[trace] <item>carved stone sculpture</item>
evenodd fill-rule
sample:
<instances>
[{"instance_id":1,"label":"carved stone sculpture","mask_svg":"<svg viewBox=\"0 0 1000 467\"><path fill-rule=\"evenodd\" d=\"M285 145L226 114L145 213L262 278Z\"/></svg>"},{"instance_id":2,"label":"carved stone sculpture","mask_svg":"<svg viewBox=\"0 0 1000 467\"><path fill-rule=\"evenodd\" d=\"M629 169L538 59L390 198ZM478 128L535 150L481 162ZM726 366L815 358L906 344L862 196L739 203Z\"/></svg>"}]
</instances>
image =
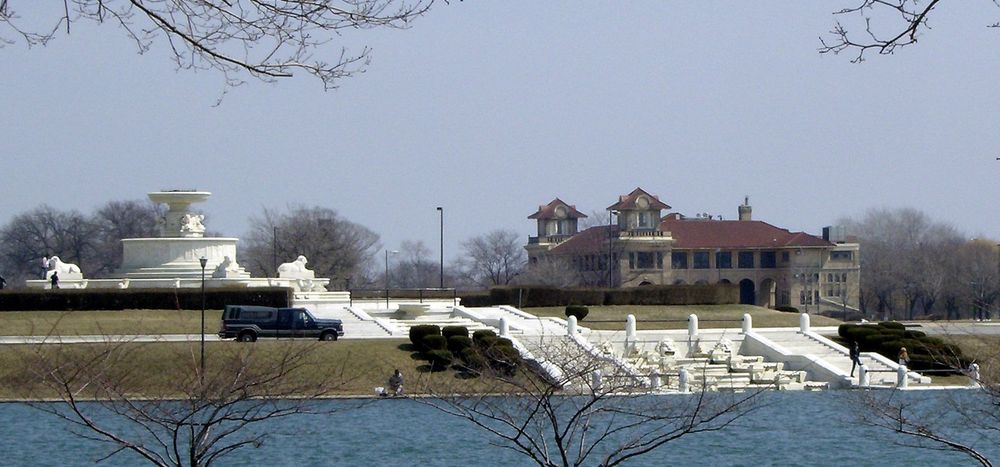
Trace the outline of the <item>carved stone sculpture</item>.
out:
<instances>
[{"instance_id":1,"label":"carved stone sculpture","mask_svg":"<svg viewBox=\"0 0 1000 467\"><path fill-rule=\"evenodd\" d=\"M79 280L83 278L82 272L76 264L62 262L58 256L52 256L49 260L49 268L46 274L46 279L50 279L53 273L58 273L59 278L61 281L74 280Z\"/></svg>"},{"instance_id":2,"label":"carved stone sculpture","mask_svg":"<svg viewBox=\"0 0 1000 467\"><path fill-rule=\"evenodd\" d=\"M281 264L277 270L279 278L308 279L314 279L314 271L308 270L306 267L307 260L305 256L301 255L296 258L296 261Z\"/></svg>"}]
</instances>

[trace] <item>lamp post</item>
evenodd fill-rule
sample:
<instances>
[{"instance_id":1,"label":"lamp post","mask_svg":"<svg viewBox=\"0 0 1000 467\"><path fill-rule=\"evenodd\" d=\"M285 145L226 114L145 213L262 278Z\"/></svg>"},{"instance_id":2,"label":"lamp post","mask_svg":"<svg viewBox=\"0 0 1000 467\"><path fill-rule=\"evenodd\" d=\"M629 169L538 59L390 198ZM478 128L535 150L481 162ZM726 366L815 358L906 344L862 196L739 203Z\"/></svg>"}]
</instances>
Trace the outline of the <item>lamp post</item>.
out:
<instances>
[{"instance_id":1,"label":"lamp post","mask_svg":"<svg viewBox=\"0 0 1000 467\"><path fill-rule=\"evenodd\" d=\"M205 365L205 310L206 306L205 297L205 270L207 263L207 257L202 256L199 260L201 268L201 328L200 351L200 378L203 383L204 379Z\"/></svg>"},{"instance_id":2,"label":"lamp post","mask_svg":"<svg viewBox=\"0 0 1000 467\"><path fill-rule=\"evenodd\" d=\"M274 226L272 228L272 270L277 276L277 242L276 240L278 227Z\"/></svg>"},{"instance_id":3,"label":"lamp post","mask_svg":"<svg viewBox=\"0 0 1000 467\"><path fill-rule=\"evenodd\" d=\"M440 254L440 265L439 284L439 288L443 288L443 207L439 206L435 209L440 213L440 246L439 250Z\"/></svg>"},{"instance_id":4,"label":"lamp post","mask_svg":"<svg viewBox=\"0 0 1000 467\"><path fill-rule=\"evenodd\" d=\"M388 258L390 253L395 254L399 252L396 250L389 251L391 250L385 249L385 276L386 298L387 311L389 307L389 299L390 283L391 285L388 263Z\"/></svg>"},{"instance_id":5,"label":"lamp post","mask_svg":"<svg viewBox=\"0 0 1000 467\"><path fill-rule=\"evenodd\" d=\"M613 271L614 267L613 254L613 223L612 225L613 215L617 214L617 211L613 210L609 210L609 227L608 231L609 245L609 253L607 261L608 271L608 287L609 289L613 287Z\"/></svg>"}]
</instances>

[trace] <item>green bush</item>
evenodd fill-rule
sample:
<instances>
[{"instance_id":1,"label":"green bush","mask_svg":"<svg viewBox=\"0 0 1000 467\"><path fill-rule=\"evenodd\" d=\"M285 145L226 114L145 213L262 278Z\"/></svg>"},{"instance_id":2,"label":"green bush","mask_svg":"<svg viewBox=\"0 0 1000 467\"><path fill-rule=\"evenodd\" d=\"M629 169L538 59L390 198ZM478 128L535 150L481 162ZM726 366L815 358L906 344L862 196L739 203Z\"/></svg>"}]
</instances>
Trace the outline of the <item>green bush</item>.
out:
<instances>
[{"instance_id":1,"label":"green bush","mask_svg":"<svg viewBox=\"0 0 1000 467\"><path fill-rule=\"evenodd\" d=\"M447 338L447 349L455 354L459 354L466 349L472 347L472 339L467 336L454 335Z\"/></svg>"},{"instance_id":2,"label":"green bush","mask_svg":"<svg viewBox=\"0 0 1000 467\"><path fill-rule=\"evenodd\" d=\"M571 316L575 316L578 321L582 321L589 313L589 307L582 305L569 305L565 307L565 314L567 318Z\"/></svg>"},{"instance_id":3,"label":"green bush","mask_svg":"<svg viewBox=\"0 0 1000 467\"><path fill-rule=\"evenodd\" d=\"M485 337L491 337L496 338L497 336L495 332L491 330L478 330L473 333L473 341L478 344L481 339Z\"/></svg>"},{"instance_id":4,"label":"green bush","mask_svg":"<svg viewBox=\"0 0 1000 467\"><path fill-rule=\"evenodd\" d=\"M476 348L469 347L461 351L459 355L464 367L468 370L475 371L483 370L488 364L486 358Z\"/></svg>"},{"instance_id":5,"label":"green bush","mask_svg":"<svg viewBox=\"0 0 1000 467\"><path fill-rule=\"evenodd\" d=\"M169 309L200 310L202 305L202 295L198 288L183 289L147 289L139 288L117 289L102 289L69 289L45 290L6 289L0 292L0 311L44 311ZM266 306L281 308L291 306L293 289L273 287L253 287L240 289L209 289L204 294L205 306L209 309L222 309L226 305L243 305Z\"/></svg>"},{"instance_id":6,"label":"green bush","mask_svg":"<svg viewBox=\"0 0 1000 467\"><path fill-rule=\"evenodd\" d=\"M487 335L488 336L484 336L477 340L473 340L476 347L486 349L484 348L489 348L494 346L499 338L495 336L491 336Z\"/></svg>"},{"instance_id":7,"label":"green bush","mask_svg":"<svg viewBox=\"0 0 1000 467\"><path fill-rule=\"evenodd\" d=\"M498 337L492 345L493 346L498 346L513 347L513 343L510 339L501 337Z\"/></svg>"},{"instance_id":8,"label":"green bush","mask_svg":"<svg viewBox=\"0 0 1000 467\"><path fill-rule=\"evenodd\" d=\"M447 350L448 341L443 337L445 336L431 334L424 337L422 343L425 351Z\"/></svg>"},{"instance_id":9,"label":"green bush","mask_svg":"<svg viewBox=\"0 0 1000 467\"><path fill-rule=\"evenodd\" d=\"M442 328L441 334L446 338L450 338L452 336L459 336L468 337L469 333L468 328L464 326L446 326Z\"/></svg>"},{"instance_id":10,"label":"green bush","mask_svg":"<svg viewBox=\"0 0 1000 467\"><path fill-rule=\"evenodd\" d=\"M485 350L485 355L490 367L499 372L506 374L513 374L521 363L521 357L519 352L511 346L501 345L495 345Z\"/></svg>"},{"instance_id":11,"label":"green bush","mask_svg":"<svg viewBox=\"0 0 1000 467\"><path fill-rule=\"evenodd\" d=\"M913 338L920 339L926 337L926 333L925 333L921 331L913 331L907 330L902 334L907 338Z\"/></svg>"},{"instance_id":12,"label":"green bush","mask_svg":"<svg viewBox=\"0 0 1000 467\"><path fill-rule=\"evenodd\" d=\"M901 331L905 330L905 326L902 323L893 321L884 321L876 324L881 327L892 329L896 329Z\"/></svg>"},{"instance_id":13,"label":"green bush","mask_svg":"<svg viewBox=\"0 0 1000 467\"><path fill-rule=\"evenodd\" d=\"M784 306L776 306L774 309L777 311L793 313L799 313L799 309L793 306L786 306L782 305Z\"/></svg>"},{"instance_id":14,"label":"green bush","mask_svg":"<svg viewBox=\"0 0 1000 467\"><path fill-rule=\"evenodd\" d=\"M451 352L447 350L432 350L426 353L431 366L432 371L438 371L446 369L450 365L453 360L453 356ZM441 336L437 336L439 337L444 338Z\"/></svg>"},{"instance_id":15,"label":"green bush","mask_svg":"<svg viewBox=\"0 0 1000 467\"><path fill-rule=\"evenodd\" d=\"M436 325L419 325L409 328L409 336L410 340L417 348L423 350L424 348L423 343L425 336L432 335L440 335L441 333L440 327Z\"/></svg>"}]
</instances>

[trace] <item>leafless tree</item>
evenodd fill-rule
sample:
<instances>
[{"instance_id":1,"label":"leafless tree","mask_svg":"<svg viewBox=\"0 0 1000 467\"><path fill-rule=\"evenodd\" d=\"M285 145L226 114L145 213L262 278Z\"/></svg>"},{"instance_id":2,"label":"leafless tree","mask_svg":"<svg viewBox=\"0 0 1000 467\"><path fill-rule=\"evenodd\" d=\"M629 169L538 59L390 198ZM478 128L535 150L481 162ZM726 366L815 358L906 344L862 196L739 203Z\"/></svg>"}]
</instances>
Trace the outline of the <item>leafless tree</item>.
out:
<instances>
[{"instance_id":1,"label":"leafless tree","mask_svg":"<svg viewBox=\"0 0 1000 467\"><path fill-rule=\"evenodd\" d=\"M431 250L421 241L403 241L399 249L401 258L390 267L394 286L405 288L421 288L438 287L440 280L439 264L431 260Z\"/></svg>"},{"instance_id":2,"label":"leafless tree","mask_svg":"<svg viewBox=\"0 0 1000 467\"><path fill-rule=\"evenodd\" d=\"M536 262L527 265L524 272L518 276L515 283L523 285L533 285L563 288L581 286L581 279L579 273L574 269L571 261L566 256L548 255L541 258Z\"/></svg>"},{"instance_id":3,"label":"leafless tree","mask_svg":"<svg viewBox=\"0 0 1000 467\"><path fill-rule=\"evenodd\" d=\"M336 40L355 30L382 28L407 28L413 20L427 12L435 0L241 0L210 2L197 0L65 0L58 6L30 1L0 0L0 44L22 42L29 46L46 45L62 32L70 34L72 25L83 23L110 24L118 27L135 46L139 53L150 52L157 43L167 51L179 69L212 70L222 73L228 85L239 85L246 76L266 81L289 77L298 71L312 75L321 81L325 89L336 88L339 80L363 71L369 62L371 50L366 47L353 52L336 45Z\"/></svg>"},{"instance_id":4,"label":"leafless tree","mask_svg":"<svg viewBox=\"0 0 1000 467\"><path fill-rule=\"evenodd\" d=\"M968 293L972 300L976 313L976 318L990 318L992 306L1000 292L1000 276L997 246L996 242L989 240L976 240L967 243L960 248L958 256L962 265L960 279L967 287Z\"/></svg>"},{"instance_id":5,"label":"leafless tree","mask_svg":"<svg viewBox=\"0 0 1000 467\"><path fill-rule=\"evenodd\" d=\"M523 270L526 260L526 254L521 244L519 244L520 236L516 232L509 230L496 230L474 237L462 243L463 251L463 256L460 260L465 276L472 282L482 287L508 284Z\"/></svg>"},{"instance_id":6,"label":"leafless tree","mask_svg":"<svg viewBox=\"0 0 1000 467\"><path fill-rule=\"evenodd\" d=\"M81 214L75 211L60 211L45 204L30 211L16 215L0 231L0 262L5 276L9 282L16 283L28 279L37 278L41 267L41 258L53 255L59 256L63 261L77 263L84 269L88 268L93 257L95 232L92 224Z\"/></svg>"},{"instance_id":7,"label":"leafless tree","mask_svg":"<svg viewBox=\"0 0 1000 467\"><path fill-rule=\"evenodd\" d=\"M132 238L148 238L157 236L157 221L163 214L162 209L155 204L145 200L110 201L97 210L91 218L95 235L93 260L89 262L92 268L87 271L89 277L106 277L119 269L122 262L123 248L121 244L121 239Z\"/></svg>"},{"instance_id":8,"label":"leafless tree","mask_svg":"<svg viewBox=\"0 0 1000 467\"><path fill-rule=\"evenodd\" d=\"M178 347L163 369L172 375L163 386L152 388L133 371L135 354L144 351L143 345L125 341L109 341L102 344L79 346L39 344L25 355L35 377L38 390L55 396L59 403L34 403L34 407L68 422L76 435L105 443L110 448L100 462L128 452L158 466L207 466L240 449L260 447L267 437L267 430L255 428L275 419L330 412L316 403L316 398L327 395L340 384L341 372L315 368L316 360L308 358L316 344L284 343L264 349L259 345L248 345L213 353L213 359L204 373L200 371L195 345Z\"/></svg>"},{"instance_id":9,"label":"leafless tree","mask_svg":"<svg viewBox=\"0 0 1000 467\"><path fill-rule=\"evenodd\" d=\"M424 388L432 397L417 400L474 425L492 437L495 445L517 452L538 466L621 465L653 452L682 437L726 428L755 407L758 392L728 393L701 391L697 393L653 396L634 377L610 374L605 361L574 349L554 343L548 346L547 359L558 358L562 373L554 380L483 369L479 377L489 381L489 394L470 393L460 385L444 388ZM592 375L604 369L604 376L598 385ZM667 457L661 463L670 464Z\"/></svg>"},{"instance_id":10,"label":"leafless tree","mask_svg":"<svg viewBox=\"0 0 1000 467\"><path fill-rule=\"evenodd\" d=\"M866 52L873 51L879 54L893 54L897 49L917 43L918 38L923 31L931 29L929 19L931 12L937 7L940 0L853 0L854 6L841 9L833 14L850 21L864 32L852 32L842 21L837 20L828 38L820 37L821 45L819 52L838 54L845 51L857 53L851 61L857 63L864 61Z\"/></svg>"},{"instance_id":11,"label":"leafless tree","mask_svg":"<svg viewBox=\"0 0 1000 467\"><path fill-rule=\"evenodd\" d=\"M379 247L379 236L367 228L339 216L334 210L318 207L291 206L285 213L266 208L260 217L250 217L250 231L244 240L245 248L241 255L243 265L255 275L273 277L279 264L291 261L301 254L307 257L309 268L315 271L318 277L328 277L338 281L350 281L353 287L362 286L369 280L373 256Z\"/></svg>"}]
</instances>

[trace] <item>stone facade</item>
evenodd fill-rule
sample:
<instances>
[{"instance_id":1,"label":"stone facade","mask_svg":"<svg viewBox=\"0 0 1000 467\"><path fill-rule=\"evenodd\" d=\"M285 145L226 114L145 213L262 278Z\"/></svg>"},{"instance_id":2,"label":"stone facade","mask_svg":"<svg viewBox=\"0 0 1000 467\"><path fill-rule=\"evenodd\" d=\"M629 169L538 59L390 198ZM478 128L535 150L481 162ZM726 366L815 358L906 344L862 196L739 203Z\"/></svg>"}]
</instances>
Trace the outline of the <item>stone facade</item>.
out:
<instances>
[{"instance_id":1,"label":"stone facade","mask_svg":"<svg viewBox=\"0 0 1000 467\"><path fill-rule=\"evenodd\" d=\"M707 216L691 218L675 213L661 215L671 207L639 187L607 208L617 219L617 223L576 231L576 220L584 215L558 198L529 217L538 223L538 237L529 237L528 245L529 267L538 267L548 262L561 261L575 274L579 285L629 287L656 284L708 284L721 282L740 284L741 302L769 307L793 306L802 311L815 312L855 311L858 303L860 264L858 244L838 239L823 238L800 232L791 232L760 221L752 221L752 210L747 198L738 208L738 220L727 221ZM551 225L561 211L563 219L572 219L565 229L553 231Z\"/></svg>"}]
</instances>

